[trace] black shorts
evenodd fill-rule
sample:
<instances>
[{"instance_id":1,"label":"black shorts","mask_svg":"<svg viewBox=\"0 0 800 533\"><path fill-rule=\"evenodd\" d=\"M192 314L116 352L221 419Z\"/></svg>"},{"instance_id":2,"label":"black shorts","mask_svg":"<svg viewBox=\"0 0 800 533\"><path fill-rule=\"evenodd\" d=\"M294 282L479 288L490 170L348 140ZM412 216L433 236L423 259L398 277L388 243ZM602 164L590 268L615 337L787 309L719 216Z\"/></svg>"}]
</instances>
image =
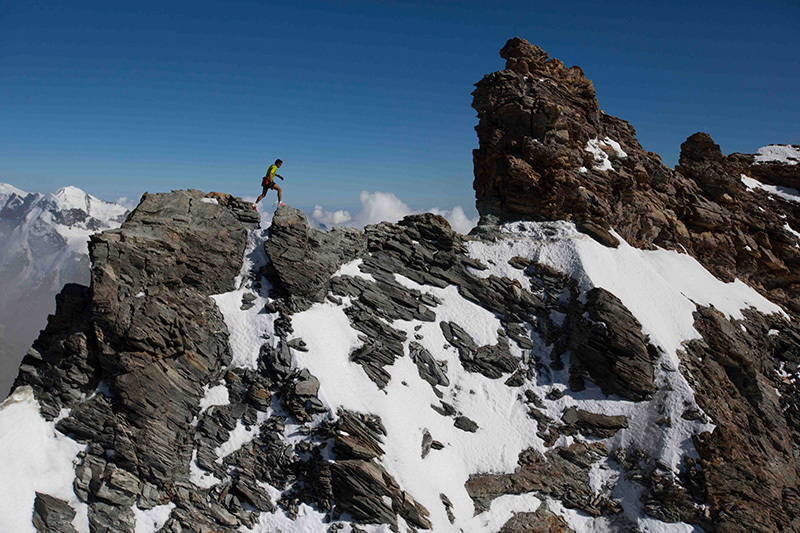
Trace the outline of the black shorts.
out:
<instances>
[{"instance_id":1,"label":"black shorts","mask_svg":"<svg viewBox=\"0 0 800 533\"><path fill-rule=\"evenodd\" d=\"M276 185L274 181L268 183L263 185L262 194L266 194L270 189L275 189Z\"/></svg>"}]
</instances>

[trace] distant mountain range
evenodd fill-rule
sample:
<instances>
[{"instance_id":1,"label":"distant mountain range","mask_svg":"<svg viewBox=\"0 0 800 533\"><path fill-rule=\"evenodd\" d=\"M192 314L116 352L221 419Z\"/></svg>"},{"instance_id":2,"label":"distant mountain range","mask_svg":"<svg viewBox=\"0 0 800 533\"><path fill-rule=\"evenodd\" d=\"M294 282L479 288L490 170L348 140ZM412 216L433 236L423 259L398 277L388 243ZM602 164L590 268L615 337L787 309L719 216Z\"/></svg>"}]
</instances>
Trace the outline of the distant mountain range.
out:
<instances>
[{"instance_id":1,"label":"distant mountain range","mask_svg":"<svg viewBox=\"0 0 800 533\"><path fill-rule=\"evenodd\" d=\"M64 187L54 193L43 194L26 192L8 184L0 183L0 299L0 390L5 394L14 378L20 361L41 329L45 326L47 316L55 311L54 297L65 283L75 282L89 284L88 237L95 232L117 227L123 222L129 210L125 207L98 199L75 187Z\"/></svg>"}]
</instances>

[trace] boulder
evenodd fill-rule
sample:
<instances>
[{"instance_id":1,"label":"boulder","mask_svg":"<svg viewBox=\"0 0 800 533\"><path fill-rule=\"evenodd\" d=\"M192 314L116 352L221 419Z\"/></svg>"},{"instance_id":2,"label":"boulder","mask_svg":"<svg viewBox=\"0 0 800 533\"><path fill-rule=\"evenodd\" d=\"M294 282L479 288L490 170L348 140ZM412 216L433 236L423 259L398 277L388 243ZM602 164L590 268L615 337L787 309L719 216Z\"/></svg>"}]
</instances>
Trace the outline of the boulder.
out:
<instances>
[{"instance_id":1,"label":"boulder","mask_svg":"<svg viewBox=\"0 0 800 533\"><path fill-rule=\"evenodd\" d=\"M585 374L597 384L605 394L615 394L638 401L650 398L656 390L654 379L654 364L639 322L615 295L601 288L593 288L587 295L586 303L570 322L571 327L570 346L573 364L569 371L574 374Z\"/></svg>"},{"instance_id":2,"label":"boulder","mask_svg":"<svg viewBox=\"0 0 800 533\"><path fill-rule=\"evenodd\" d=\"M46 494L36 492L32 522L34 527L38 533L77 533L72 525L72 521L76 514L75 510L71 508L67 502Z\"/></svg>"}]
</instances>

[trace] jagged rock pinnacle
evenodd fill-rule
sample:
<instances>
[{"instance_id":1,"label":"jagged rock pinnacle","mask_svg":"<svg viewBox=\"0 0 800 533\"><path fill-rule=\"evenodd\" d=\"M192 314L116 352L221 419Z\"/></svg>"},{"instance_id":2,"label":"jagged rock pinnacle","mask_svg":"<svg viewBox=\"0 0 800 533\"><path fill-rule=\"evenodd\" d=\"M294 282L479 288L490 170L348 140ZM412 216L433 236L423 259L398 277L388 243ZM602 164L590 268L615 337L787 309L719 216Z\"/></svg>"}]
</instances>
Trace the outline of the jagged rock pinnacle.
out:
<instances>
[{"instance_id":1,"label":"jagged rock pinnacle","mask_svg":"<svg viewBox=\"0 0 800 533\"><path fill-rule=\"evenodd\" d=\"M521 38L512 38L499 53L507 60L506 69L483 76L473 93L473 107L477 111L479 148L473 151L476 205L481 216L510 220L573 220L581 230L613 247L616 243L607 231L610 227L632 245L647 248L655 246L686 251L694 255L714 274L724 280L746 279L770 293L770 298L800 311L800 298L788 297L787 290L796 293L790 266L798 261L794 237L766 242L754 236L766 222L772 234L786 234L783 209L767 215L769 203L760 212L744 194L749 194L741 181L741 175L751 173L770 184L794 186L799 165L761 164L754 157L735 153L727 159L708 134L696 133L684 142L678 171L665 167L657 155L642 148L630 123L600 111L593 87L579 67L564 68L563 63Z\"/></svg>"},{"instance_id":2,"label":"jagged rock pinnacle","mask_svg":"<svg viewBox=\"0 0 800 533\"><path fill-rule=\"evenodd\" d=\"M509 40L506 44L500 51L500 56L507 60L506 69L515 71L524 75L534 72L542 70L549 56L544 50L539 47L534 45L523 39L516 37Z\"/></svg>"}]
</instances>

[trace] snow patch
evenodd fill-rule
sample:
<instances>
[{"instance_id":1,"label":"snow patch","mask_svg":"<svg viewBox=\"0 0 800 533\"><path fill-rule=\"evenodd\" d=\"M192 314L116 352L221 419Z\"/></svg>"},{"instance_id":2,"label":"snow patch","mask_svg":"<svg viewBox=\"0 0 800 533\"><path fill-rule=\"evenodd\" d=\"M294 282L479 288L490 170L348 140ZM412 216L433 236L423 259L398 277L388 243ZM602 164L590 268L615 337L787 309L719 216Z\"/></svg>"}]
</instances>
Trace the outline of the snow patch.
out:
<instances>
[{"instance_id":1,"label":"snow patch","mask_svg":"<svg viewBox=\"0 0 800 533\"><path fill-rule=\"evenodd\" d=\"M792 188L781 186L776 186L762 183L741 173L741 179L747 188L748 190L759 189L763 190L770 194L791 202L800 203L800 192L797 190Z\"/></svg>"},{"instance_id":2,"label":"snow patch","mask_svg":"<svg viewBox=\"0 0 800 533\"><path fill-rule=\"evenodd\" d=\"M517 513L536 511L543 501L532 494L510 494L498 497L491 502L489 510L474 517L464 526L464 531L479 533L493 533L501 530L504 524L509 520Z\"/></svg>"},{"instance_id":3,"label":"snow patch","mask_svg":"<svg viewBox=\"0 0 800 533\"><path fill-rule=\"evenodd\" d=\"M800 160L800 146L792 145L769 145L758 149L758 153L755 157L755 163L761 163L776 162L791 165L797 165Z\"/></svg>"},{"instance_id":4,"label":"snow patch","mask_svg":"<svg viewBox=\"0 0 800 533\"><path fill-rule=\"evenodd\" d=\"M222 406L230 404L229 394L226 385L222 384L212 387L208 385L204 386L204 395L199 404L200 408L200 415L208 409L213 406Z\"/></svg>"},{"instance_id":5,"label":"snow patch","mask_svg":"<svg viewBox=\"0 0 800 533\"><path fill-rule=\"evenodd\" d=\"M79 501L73 490L73 484L78 453L87 448L55 430L55 422L47 422L39 413L39 405L30 386L23 386L16 389L0 406L0 479L7 482L0 484L0 531L19 533L36 533L31 521L36 491L64 500L77 512L73 524L80 533L88 533L88 506Z\"/></svg>"},{"instance_id":6,"label":"snow patch","mask_svg":"<svg viewBox=\"0 0 800 533\"><path fill-rule=\"evenodd\" d=\"M193 450L192 457L189 464L190 470L190 481L199 488L208 489L222 482L222 480L218 479L215 475L199 466L197 462L197 451Z\"/></svg>"},{"instance_id":7,"label":"snow patch","mask_svg":"<svg viewBox=\"0 0 800 533\"><path fill-rule=\"evenodd\" d=\"M155 533L161 529L169 518L172 511L176 506L173 502L165 505L156 506L148 510L141 510L134 504L133 509L135 520L135 533Z\"/></svg>"},{"instance_id":8,"label":"snow patch","mask_svg":"<svg viewBox=\"0 0 800 533\"><path fill-rule=\"evenodd\" d=\"M262 512L253 528L242 526L237 530L242 533L327 533L334 530L332 526L337 525L342 527L342 533L348 533L352 531L347 522L328 522L327 514L318 511L302 502L297 509L297 514L296 518L290 518L279 509L272 513ZM387 525L358 524L359 529L368 533L391 533L391 528ZM280 492L276 490L278 496L270 495L273 500L280 496Z\"/></svg>"},{"instance_id":9,"label":"snow patch","mask_svg":"<svg viewBox=\"0 0 800 533\"><path fill-rule=\"evenodd\" d=\"M249 427L245 426L239 419L235 428L230 433L228 440L215 449L217 456L217 463L222 465L222 460L229 455L233 454L245 445L250 442L258 435L261 426L270 416L270 412L263 412L259 411L257 414L257 422Z\"/></svg>"},{"instance_id":10,"label":"snow patch","mask_svg":"<svg viewBox=\"0 0 800 533\"><path fill-rule=\"evenodd\" d=\"M365 279L371 281L375 281L372 275L362 272L359 267L363 262L363 260L359 258L343 265L334 273L332 277L348 275L352 277Z\"/></svg>"},{"instance_id":11,"label":"snow patch","mask_svg":"<svg viewBox=\"0 0 800 533\"><path fill-rule=\"evenodd\" d=\"M602 140L596 138L589 140L584 150L594 155L594 162L593 166L594 170L603 171L614 170L608 154L603 148L607 147L613 150L618 158L623 158L627 157L627 153L622 150L620 144L607 136ZM581 172L585 172L585 167L581 167Z\"/></svg>"},{"instance_id":12,"label":"snow patch","mask_svg":"<svg viewBox=\"0 0 800 533\"><path fill-rule=\"evenodd\" d=\"M800 232L796 231L787 223L785 223L783 227L784 229L796 237L800 243ZM800 247L800 244L796 243L794 247Z\"/></svg>"},{"instance_id":13,"label":"snow patch","mask_svg":"<svg viewBox=\"0 0 800 533\"><path fill-rule=\"evenodd\" d=\"M268 295L270 288L269 282L264 279L260 280L261 288L248 287L249 273L259 271L268 261L263 245L267 238L267 231L250 231L241 270L235 281L236 289L227 293L212 296L221 312L229 331L229 343L232 353L231 367L256 369L261 346L272 336L274 321L277 317L277 313L265 313L264 308L271 300ZM253 307L245 311L241 311L242 299L245 294L254 294Z\"/></svg>"}]
</instances>

